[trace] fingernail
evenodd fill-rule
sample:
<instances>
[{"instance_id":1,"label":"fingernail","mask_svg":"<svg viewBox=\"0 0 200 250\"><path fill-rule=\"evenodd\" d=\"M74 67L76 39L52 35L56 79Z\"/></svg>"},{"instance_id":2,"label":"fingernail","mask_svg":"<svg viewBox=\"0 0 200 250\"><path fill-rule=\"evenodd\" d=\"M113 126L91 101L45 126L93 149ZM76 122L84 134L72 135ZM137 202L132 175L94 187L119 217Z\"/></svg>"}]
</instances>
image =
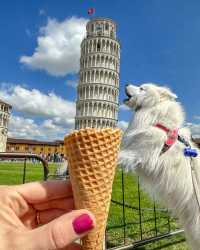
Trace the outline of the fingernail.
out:
<instances>
[{"instance_id":1,"label":"fingernail","mask_svg":"<svg viewBox=\"0 0 200 250\"><path fill-rule=\"evenodd\" d=\"M87 214L82 214L82 215L78 217L72 222L74 230L77 234L81 234L92 229L94 226L93 221L89 215Z\"/></svg>"}]
</instances>

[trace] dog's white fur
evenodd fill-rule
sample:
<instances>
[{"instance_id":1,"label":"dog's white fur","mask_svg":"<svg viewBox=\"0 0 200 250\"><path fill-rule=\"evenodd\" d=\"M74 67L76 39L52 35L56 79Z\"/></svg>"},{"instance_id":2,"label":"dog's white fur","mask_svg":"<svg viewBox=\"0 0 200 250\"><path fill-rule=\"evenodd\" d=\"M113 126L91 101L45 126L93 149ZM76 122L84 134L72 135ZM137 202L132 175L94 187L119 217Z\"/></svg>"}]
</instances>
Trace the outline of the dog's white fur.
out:
<instances>
[{"instance_id":1,"label":"dog's white fur","mask_svg":"<svg viewBox=\"0 0 200 250\"><path fill-rule=\"evenodd\" d=\"M164 202L167 207L173 210L175 215L179 218L181 224L185 231L186 237L190 245L193 250L200 250L200 209L198 203L195 189L193 184L191 166L195 170L197 182L200 180L200 161L198 157L192 159L184 156L183 152L185 145L178 141L165 153L160 154L167 136L166 132L156 127L155 124L159 123L172 130L179 129L179 134L188 140L193 147L197 147L190 140L190 133L187 129L182 128L184 120L184 113L180 104L176 100L177 96L171 92L168 88L158 86L154 84L144 84L139 87L131 85L126 86L126 92L129 98L125 102L130 108L135 110L135 114L123 136L119 159L119 163L127 170L134 170L139 175L146 190L155 195Z\"/></svg>"}]
</instances>

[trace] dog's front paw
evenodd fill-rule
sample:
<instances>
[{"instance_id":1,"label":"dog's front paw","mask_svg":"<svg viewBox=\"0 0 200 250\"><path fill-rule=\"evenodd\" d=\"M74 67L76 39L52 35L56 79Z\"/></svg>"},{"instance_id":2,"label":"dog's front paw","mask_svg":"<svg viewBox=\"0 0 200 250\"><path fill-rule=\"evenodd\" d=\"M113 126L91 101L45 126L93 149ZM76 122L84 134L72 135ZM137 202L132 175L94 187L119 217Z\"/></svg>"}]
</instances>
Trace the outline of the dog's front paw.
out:
<instances>
[{"instance_id":1,"label":"dog's front paw","mask_svg":"<svg viewBox=\"0 0 200 250\"><path fill-rule=\"evenodd\" d=\"M135 157L134 153L129 151L123 150L122 150L119 152L118 163L125 171L133 171L141 165L141 161L140 159Z\"/></svg>"}]
</instances>

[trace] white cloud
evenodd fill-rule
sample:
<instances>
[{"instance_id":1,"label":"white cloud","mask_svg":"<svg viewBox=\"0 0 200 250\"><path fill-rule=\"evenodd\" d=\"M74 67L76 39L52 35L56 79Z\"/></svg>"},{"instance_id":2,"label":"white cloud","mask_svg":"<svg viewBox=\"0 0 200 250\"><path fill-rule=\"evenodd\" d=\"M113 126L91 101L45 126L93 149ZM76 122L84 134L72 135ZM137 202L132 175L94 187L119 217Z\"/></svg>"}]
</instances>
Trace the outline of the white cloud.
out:
<instances>
[{"instance_id":1,"label":"white cloud","mask_svg":"<svg viewBox=\"0 0 200 250\"><path fill-rule=\"evenodd\" d=\"M74 120L75 112L76 106L75 108L75 103L64 99L58 96L51 92L47 94L45 94L36 89L30 90L26 88L19 85L14 86L10 86L6 88L5 86L0 89L0 98L5 101L12 105L15 110L21 112L25 115L30 117L30 116L34 117L35 116L45 118L47 119L50 118L56 122L63 125L67 125L72 124L72 120Z\"/></svg>"},{"instance_id":2,"label":"white cloud","mask_svg":"<svg viewBox=\"0 0 200 250\"><path fill-rule=\"evenodd\" d=\"M78 82L77 80L67 80L66 83L66 85L74 88L77 88Z\"/></svg>"},{"instance_id":3,"label":"white cloud","mask_svg":"<svg viewBox=\"0 0 200 250\"><path fill-rule=\"evenodd\" d=\"M195 114L194 119L195 119L199 120L200 118L200 116L196 115Z\"/></svg>"},{"instance_id":4,"label":"white cloud","mask_svg":"<svg viewBox=\"0 0 200 250\"><path fill-rule=\"evenodd\" d=\"M21 138L33 138L33 133L35 137L40 136L40 131L37 126L32 119L26 119L22 117L19 117L11 116L9 123L9 131L8 136L12 137Z\"/></svg>"},{"instance_id":5,"label":"white cloud","mask_svg":"<svg viewBox=\"0 0 200 250\"><path fill-rule=\"evenodd\" d=\"M71 73L77 73L79 69L80 48L80 44L84 36L85 36L87 19L74 17L66 19L62 22L60 22L55 19L49 18L46 26L40 28L40 33L37 39L37 46L32 56L22 55L19 61L33 69L44 70L50 74L56 76L64 76Z\"/></svg>"},{"instance_id":6,"label":"white cloud","mask_svg":"<svg viewBox=\"0 0 200 250\"><path fill-rule=\"evenodd\" d=\"M63 128L65 127L55 125L52 120L46 120L40 123L36 123L33 119L30 119L18 116L14 116L12 115L9 122L9 130L8 135L9 137L18 138L34 139L50 141L58 139L63 139L66 134L70 132L71 128Z\"/></svg>"},{"instance_id":7,"label":"white cloud","mask_svg":"<svg viewBox=\"0 0 200 250\"><path fill-rule=\"evenodd\" d=\"M55 129L56 127L56 126L53 122L52 120L45 120L43 123L43 127L47 129Z\"/></svg>"},{"instance_id":8,"label":"white cloud","mask_svg":"<svg viewBox=\"0 0 200 250\"><path fill-rule=\"evenodd\" d=\"M200 124L188 123L186 125L191 131L192 137L195 138L200 138Z\"/></svg>"},{"instance_id":9,"label":"white cloud","mask_svg":"<svg viewBox=\"0 0 200 250\"><path fill-rule=\"evenodd\" d=\"M122 128L122 131L125 131L126 130L128 126L128 122L122 120L118 122L118 126L121 130Z\"/></svg>"},{"instance_id":10,"label":"white cloud","mask_svg":"<svg viewBox=\"0 0 200 250\"><path fill-rule=\"evenodd\" d=\"M74 128L75 106L75 102L69 101L62 98L52 93L45 94L35 88L30 90L22 86L2 83L0 90L0 99L5 101L12 105L14 111L20 112L20 116L12 116L9 127L9 136L15 137L26 138L36 138L48 140L63 138L64 134ZM40 118L40 122L38 122L38 118Z\"/></svg>"},{"instance_id":11,"label":"white cloud","mask_svg":"<svg viewBox=\"0 0 200 250\"><path fill-rule=\"evenodd\" d=\"M121 104L119 107L120 110L125 111L130 111L130 108L124 104Z\"/></svg>"}]
</instances>

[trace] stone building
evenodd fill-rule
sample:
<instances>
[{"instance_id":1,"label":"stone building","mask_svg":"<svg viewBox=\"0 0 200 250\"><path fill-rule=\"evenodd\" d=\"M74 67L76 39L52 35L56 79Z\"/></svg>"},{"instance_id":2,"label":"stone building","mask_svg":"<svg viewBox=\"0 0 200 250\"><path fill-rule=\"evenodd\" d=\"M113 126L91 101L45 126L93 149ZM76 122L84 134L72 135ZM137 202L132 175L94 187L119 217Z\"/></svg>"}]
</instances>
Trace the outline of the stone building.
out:
<instances>
[{"instance_id":1,"label":"stone building","mask_svg":"<svg viewBox=\"0 0 200 250\"><path fill-rule=\"evenodd\" d=\"M50 141L52 142L47 141L43 141L28 139L22 139L12 138L8 138L7 143L6 151L9 152L15 152L28 153L32 153L40 155L40 154L45 155L57 153L63 155L65 154L64 149L64 141L62 140Z\"/></svg>"},{"instance_id":2,"label":"stone building","mask_svg":"<svg viewBox=\"0 0 200 250\"><path fill-rule=\"evenodd\" d=\"M75 122L75 128L78 129L88 127L96 127L100 128L105 127L117 127L118 114L119 78L120 54L120 45L116 37L116 24L111 19L105 18L96 18L88 21L86 28L87 33L81 44L80 72L79 73L79 83L77 89L76 115Z\"/></svg>"},{"instance_id":3,"label":"stone building","mask_svg":"<svg viewBox=\"0 0 200 250\"><path fill-rule=\"evenodd\" d=\"M6 103L1 100L0 101L0 152L5 152L6 150L7 135L8 131L8 123L11 111L11 105L10 105Z\"/></svg>"}]
</instances>

